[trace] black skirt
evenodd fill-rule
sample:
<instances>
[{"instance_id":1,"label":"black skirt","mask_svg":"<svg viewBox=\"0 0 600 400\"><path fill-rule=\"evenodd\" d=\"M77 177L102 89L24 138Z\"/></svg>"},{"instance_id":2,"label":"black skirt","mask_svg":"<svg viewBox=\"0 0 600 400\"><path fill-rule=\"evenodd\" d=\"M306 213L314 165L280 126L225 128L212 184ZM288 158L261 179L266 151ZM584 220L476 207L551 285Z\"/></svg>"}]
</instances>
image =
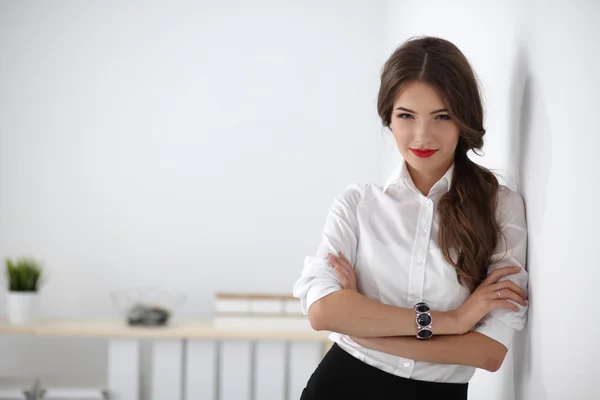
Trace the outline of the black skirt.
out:
<instances>
[{"instance_id":1,"label":"black skirt","mask_svg":"<svg viewBox=\"0 0 600 400\"><path fill-rule=\"evenodd\" d=\"M325 356L310 378L299 400L352 400L356 399L391 400L467 400L468 383L446 383L421 381L404 378L388 373L361 361L334 344Z\"/></svg>"}]
</instances>

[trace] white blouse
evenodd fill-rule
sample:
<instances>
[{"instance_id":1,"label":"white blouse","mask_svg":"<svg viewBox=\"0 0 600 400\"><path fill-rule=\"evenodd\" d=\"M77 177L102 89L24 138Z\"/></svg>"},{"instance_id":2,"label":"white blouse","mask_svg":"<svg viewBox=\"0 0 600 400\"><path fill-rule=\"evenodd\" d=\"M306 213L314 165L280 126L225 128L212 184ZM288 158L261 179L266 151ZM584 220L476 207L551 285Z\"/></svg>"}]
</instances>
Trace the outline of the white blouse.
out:
<instances>
[{"instance_id":1,"label":"white blouse","mask_svg":"<svg viewBox=\"0 0 600 400\"><path fill-rule=\"evenodd\" d=\"M417 302L424 301L435 311L448 311L458 308L470 295L469 289L459 284L455 270L444 258L438 242L439 222L437 203L441 196L449 190L454 166L434 185L426 197L415 186L403 161L401 166L384 187L366 183L357 183L347 186L336 198L330 208L322 234L322 239L315 256L306 256L301 276L294 285L293 295L300 299L303 313L307 315L309 307L316 301L342 288L336 274L327 260L328 252L337 255L341 250L354 267L357 278L358 291L365 296L385 304L412 309ZM472 366L435 364L407 359L362 347L343 334L333 333L328 337L349 353L368 364L395 375L418 380L461 383L468 382L476 370ZM497 216L501 229L507 240L500 240L488 272L500 267L521 265L522 269L519 273L503 278L512 280L527 292L528 275L525 268L527 234L524 205L521 196L504 186L500 186ZM518 312L505 309L494 309L473 329L509 347L516 331L522 329L525 323L527 308L513 302L520 308Z\"/></svg>"}]
</instances>

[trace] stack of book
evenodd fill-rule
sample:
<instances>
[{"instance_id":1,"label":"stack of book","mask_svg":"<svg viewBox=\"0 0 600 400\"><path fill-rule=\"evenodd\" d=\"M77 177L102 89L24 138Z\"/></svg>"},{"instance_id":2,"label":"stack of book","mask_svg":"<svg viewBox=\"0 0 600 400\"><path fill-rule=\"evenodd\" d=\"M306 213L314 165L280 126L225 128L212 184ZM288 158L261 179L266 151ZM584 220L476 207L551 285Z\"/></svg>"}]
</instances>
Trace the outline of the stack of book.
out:
<instances>
[{"instance_id":1,"label":"stack of book","mask_svg":"<svg viewBox=\"0 0 600 400\"><path fill-rule=\"evenodd\" d=\"M279 329L287 330L310 329L310 324L307 317L302 314L299 300L289 295L251 293L247 294L235 293L215 293L214 323L216 328L265 329Z\"/></svg>"}]
</instances>

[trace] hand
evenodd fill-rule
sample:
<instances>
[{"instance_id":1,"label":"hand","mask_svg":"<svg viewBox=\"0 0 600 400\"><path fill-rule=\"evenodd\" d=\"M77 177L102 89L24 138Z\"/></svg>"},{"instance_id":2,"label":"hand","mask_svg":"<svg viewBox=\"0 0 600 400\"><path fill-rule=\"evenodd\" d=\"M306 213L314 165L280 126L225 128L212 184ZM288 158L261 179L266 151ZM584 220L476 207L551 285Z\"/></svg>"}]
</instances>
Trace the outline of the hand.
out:
<instances>
[{"instance_id":1,"label":"hand","mask_svg":"<svg viewBox=\"0 0 600 400\"><path fill-rule=\"evenodd\" d=\"M496 269L490 274L487 277L461 306L453 312L458 320L459 329L461 334L469 332L478 322L490 312L495 309L502 308L518 312L519 308L508 300L511 300L524 306L527 306L526 296L524 290L512 281L508 280L497 282L500 278L520 272L521 267L517 266L515 267L505 267Z\"/></svg>"},{"instance_id":2,"label":"hand","mask_svg":"<svg viewBox=\"0 0 600 400\"><path fill-rule=\"evenodd\" d=\"M353 267L343 254L342 252L339 252L339 256L336 256L329 253L328 258L329 261L333 267L339 279L343 289L357 291L356 275Z\"/></svg>"}]
</instances>

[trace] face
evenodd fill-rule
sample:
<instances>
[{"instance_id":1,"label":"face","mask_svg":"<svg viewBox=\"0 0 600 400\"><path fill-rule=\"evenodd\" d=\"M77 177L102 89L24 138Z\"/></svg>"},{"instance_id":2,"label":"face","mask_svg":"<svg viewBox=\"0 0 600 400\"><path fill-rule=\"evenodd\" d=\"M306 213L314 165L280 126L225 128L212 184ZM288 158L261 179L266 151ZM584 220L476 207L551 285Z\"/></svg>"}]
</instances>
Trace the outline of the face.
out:
<instances>
[{"instance_id":1,"label":"face","mask_svg":"<svg viewBox=\"0 0 600 400\"><path fill-rule=\"evenodd\" d=\"M421 82L414 82L404 86L394 104L391 119L390 127L393 133L398 149L410 168L424 175L437 175L441 177L453 163L455 150L459 139L459 127L451 118L442 98L432 86Z\"/></svg>"}]
</instances>

